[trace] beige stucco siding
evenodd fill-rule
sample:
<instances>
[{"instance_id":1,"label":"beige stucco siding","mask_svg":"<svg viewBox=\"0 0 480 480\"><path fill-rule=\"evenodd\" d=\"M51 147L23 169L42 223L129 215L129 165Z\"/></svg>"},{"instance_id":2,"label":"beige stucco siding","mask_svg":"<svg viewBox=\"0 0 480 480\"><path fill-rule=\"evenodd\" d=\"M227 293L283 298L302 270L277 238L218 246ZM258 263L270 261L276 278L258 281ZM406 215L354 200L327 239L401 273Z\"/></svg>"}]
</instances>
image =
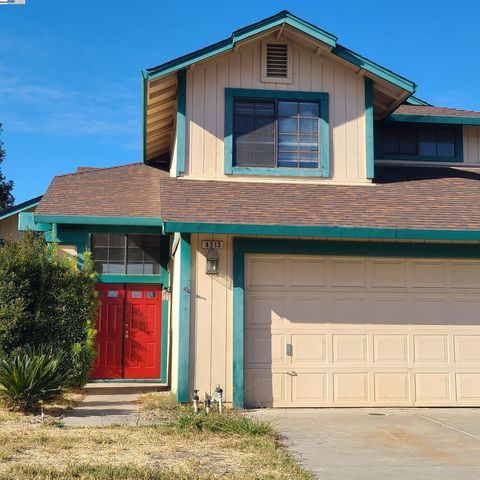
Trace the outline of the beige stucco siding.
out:
<instances>
[{"instance_id":1,"label":"beige stucco siding","mask_svg":"<svg viewBox=\"0 0 480 480\"><path fill-rule=\"evenodd\" d=\"M365 111L364 78L352 70L299 44L292 43L293 69L293 83L265 83L261 81L261 42L252 45L241 47L235 52L210 62L197 65L187 71L187 135L186 176L193 178L205 178L222 179L227 178L224 174L224 92L227 87L254 89L282 90L315 92L328 92L330 96L329 105L330 129L330 155L331 177L334 181L347 182L366 181ZM296 177L295 181L329 181L325 179L300 178Z\"/></svg>"}]
</instances>

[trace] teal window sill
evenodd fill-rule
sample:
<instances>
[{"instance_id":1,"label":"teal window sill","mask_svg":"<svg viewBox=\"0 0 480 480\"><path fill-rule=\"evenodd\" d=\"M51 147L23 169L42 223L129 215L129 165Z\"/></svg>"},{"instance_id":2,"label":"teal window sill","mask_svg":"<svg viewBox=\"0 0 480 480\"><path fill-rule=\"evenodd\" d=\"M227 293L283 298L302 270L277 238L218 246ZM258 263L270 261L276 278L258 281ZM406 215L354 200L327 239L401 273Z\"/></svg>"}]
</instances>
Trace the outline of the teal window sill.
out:
<instances>
[{"instance_id":1,"label":"teal window sill","mask_svg":"<svg viewBox=\"0 0 480 480\"><path fill-rule=\"evenodd\" d=\"M239 175L249 175L253 176L258 175L266 176L309 177L328 177L328 174L323 173L321 168L272 168L264 167L266 168L258 167L232 167L228 174Z\"/></svg>"},{"instance_id":2,"label":"teal window sill","mask_svg":"<svg viewBox=\"0 0 480 480\"><path fill-rule=\"evenodd\" d=\"M165 283L162 280L162 275L125 275L105 274L101 274L97 276L96 281L99 283L128 283L151 284L158 284Z\"/></svg>"}]
</instances>

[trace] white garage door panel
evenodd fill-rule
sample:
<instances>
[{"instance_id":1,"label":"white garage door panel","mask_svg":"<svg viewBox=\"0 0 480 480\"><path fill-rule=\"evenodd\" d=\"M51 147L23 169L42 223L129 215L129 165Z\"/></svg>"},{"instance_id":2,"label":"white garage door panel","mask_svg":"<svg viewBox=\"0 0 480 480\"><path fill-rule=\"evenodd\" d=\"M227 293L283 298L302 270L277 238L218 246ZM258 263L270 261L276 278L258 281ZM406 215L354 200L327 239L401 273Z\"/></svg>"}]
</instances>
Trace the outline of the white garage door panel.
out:
<instances>
[{"instance_id":1,"label":"white garage door panel","mask_svg":"<svg viewBox=\"0 0 480 480\"><path fill-rule=\"evenodd\" d=\"M247 255L246 273L245 388L246 404L252 406L425 406L480 405L480 262L454 260L388 259Z\"/></svg>"}]
</instances>

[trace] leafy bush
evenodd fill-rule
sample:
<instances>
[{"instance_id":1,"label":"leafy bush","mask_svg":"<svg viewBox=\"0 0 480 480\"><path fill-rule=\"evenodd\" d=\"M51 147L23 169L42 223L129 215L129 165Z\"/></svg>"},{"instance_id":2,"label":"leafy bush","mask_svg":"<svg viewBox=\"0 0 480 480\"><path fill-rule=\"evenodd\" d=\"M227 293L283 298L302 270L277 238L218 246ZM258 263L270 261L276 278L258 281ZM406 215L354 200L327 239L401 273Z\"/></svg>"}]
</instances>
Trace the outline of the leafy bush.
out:
<instances>
[{"instance_id":1,"label":"leafy bush","mask_svg":"<svg viewBox=\"0 0 480 480\"><path fill-rule=\"evenodd\" d=\"M0 359L0 396L9 407L24 411L35 407L40 401L49 400L58 394L67 379L67 374L61 369L62 354L47 352L32 351L13 356L11 359Z\"/></svg>"},{"instance_id":2,"label":"leafy bush","mask_svg":"<svg viewBox=\"0 0 480 480\"><path fill-rule=\"evenodd\" d=\"M72 386L82 386L88 377L94 356L94 325L97 302L94 286L94 273L87 254L85 260L85 267L83 271L78 270L74 262L68 259L59 260L55 246L46 246L42 236L32 232L25 232L17 243L9 239L0 249L0 358L9 359L31 348L38 349L49 349L63 354L60 370L67 376L67 383Z\"/></svg>"}]
</instances>

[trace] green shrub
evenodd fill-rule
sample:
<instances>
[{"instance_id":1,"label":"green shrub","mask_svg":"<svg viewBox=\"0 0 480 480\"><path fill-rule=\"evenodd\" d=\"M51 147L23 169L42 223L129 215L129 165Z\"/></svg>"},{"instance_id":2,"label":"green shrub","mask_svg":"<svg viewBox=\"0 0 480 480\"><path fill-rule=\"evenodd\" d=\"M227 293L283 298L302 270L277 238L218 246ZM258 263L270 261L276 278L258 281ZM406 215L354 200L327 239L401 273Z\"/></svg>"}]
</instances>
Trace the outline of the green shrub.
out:
<instances>
[{"instance_id":1,"label":"green shrub","mask_svg":"<svg viewBox=\"0 0 480 480\"><path fill-rule=\"evenodd\" d=\"M61 365L63 357L61 353L33 351L17 355L10 359L0 359L0 396L7 405L14 409L25 411L34 408L41 401L48 400L59 394L67 379L67 374L62 370Z\"/></svg>"},{"instance_id":2,"label":"green shrub","mask_svg":"<svg viewBox=\"0 0 480 480\"><path fill-rule=\"evenodd\" d=\"M84 271L79 271L72 259L59 260L54 246L46 245L42 236L33 232L25 232L17 243L8 239L0 249L0 358L8 359L29 349L49 349L64 354L60 368L68 378L67 383L72 386L81 386L86 382L94 357L94 329L97 301L94 289L94 274L89 257L86 254Z\"/></svg>"}]
</instances>

